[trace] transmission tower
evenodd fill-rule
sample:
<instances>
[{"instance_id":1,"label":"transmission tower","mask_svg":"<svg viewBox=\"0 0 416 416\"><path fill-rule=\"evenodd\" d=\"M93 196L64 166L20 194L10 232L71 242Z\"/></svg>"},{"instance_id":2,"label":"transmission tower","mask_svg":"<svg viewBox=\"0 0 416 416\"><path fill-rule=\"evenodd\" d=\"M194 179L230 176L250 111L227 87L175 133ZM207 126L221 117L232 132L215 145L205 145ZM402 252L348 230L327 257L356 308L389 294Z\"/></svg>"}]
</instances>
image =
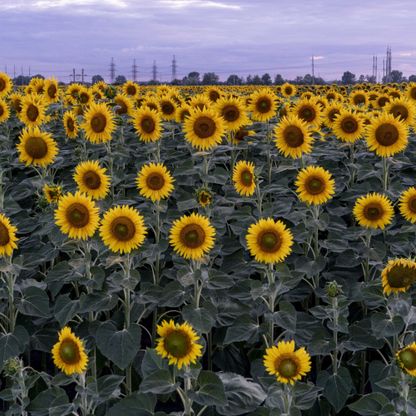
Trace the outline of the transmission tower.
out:
<instances>
[{"instance_id":1,"label":"transmission tower","mask_svg":"<svg viewBox=\"0 0 416 416\"><path fill-rule=\"evenodd\" d=\"M377 83L378 70L377 65L378 67L378 60L377 56L373 56L372 73L372 78L374 81L374 83Z\"/></svg>"},{"instance_id":2,"label":"transmission tower","mask_svg":"<svg viewBox=\"0 0 416 416\"><path fill-rule=\"evenodd\" d=\"M392 63L391 47L388 46L387 48L386 67L386 82L391 82Z\"/></svg>"},{"instance_id":3,"label":"transmission tower","mask_svg":"<svg viewBox=\"0 0 416 416\"><path fill-rule=\"evenodd\" d=\"M172 66L172 81L176 79L177 79L177 63L175 55L173 55Z\"/></svg>"},{"instance_id":4,"label":"transmission tower","mask_svg":"<svg viewBox=\"0 0 416 416\"><path fill-rule=\"evenodd\" d=\"M114 83L115 77L115 67L114 58L111 58L110 69L109 68L110 76L111 83Z\"/></svg>"},{"instance_id":5,"label":"transmission tower","mask_svg":"<svg viewBox=\"0 0 416 416\"><path fill-rule=\"evenodd\" d=\"M312 57L311 61L312 67L312 83L315 84L315 59L313 54Z\"/></svg>"},{"instance_id":6,"label":"transmission tower","mask_svg":"<svg viewBox=\"0 0 416 416\"><path fill-rule=\"evenodd\" d=\"M153 61L152 74L152 78L155 83L157 80L157 68L156 61Z\"/></svg>"},{"instance_id":7,"label":"transmission tower","mask_svg":"<svg viewBox=\"0 0 416 416\"><path fill-rule=\"evenodd\" d=\"M134 59L132 67L132 77L134 82L138 81L137 80L138 70L138 66L136 64L136 59Z\"/></svg>"}]
</instances>

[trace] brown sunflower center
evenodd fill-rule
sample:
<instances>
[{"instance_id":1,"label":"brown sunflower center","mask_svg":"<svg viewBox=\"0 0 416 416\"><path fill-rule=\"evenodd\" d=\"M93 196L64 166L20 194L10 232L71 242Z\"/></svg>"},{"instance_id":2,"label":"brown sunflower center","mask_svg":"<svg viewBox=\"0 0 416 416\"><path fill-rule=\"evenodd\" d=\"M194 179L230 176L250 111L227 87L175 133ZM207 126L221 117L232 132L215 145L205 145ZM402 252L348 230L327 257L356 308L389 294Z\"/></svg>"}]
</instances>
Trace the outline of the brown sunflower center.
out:
<instances>
[{"instance_id":1,"label":"brown sunflower center","mask_svg":"<svg viewBox=\"0 0 416 416\"><path fill-rule=\"evenodd\" d=\"M339 113L341 112L337 109L333 109L329 111L328 116L329 120L332 122L334 122L336 119L337 115L341 114Z\"/></svg>"},{"instance_id":2,"label":"brown sunflower center","mask_svg":"<svg viewBox=\"0 0 416 416\"><path fill-rule=\"evenodd\" d=\"M89 94L88 94L84 92L82 93L81 93L79 97L79 101L83 104L89 103L88 102L90 98Z\"/></svg>"},{"instance_id":3,"label":"brown sunflower center","mask_svg":"<svg viewBox=\"0 0 416 416\"><path fill-rule=\"evenodd\" d=\"M160 173L156 172L149 174L147 178L146 179L146 186L152 190L157 191L163 188L165 181L164 177Z\"/></svg>"},{"instance_id":4,"label":"brown sunflower center","mask_svg":"<svg viewBox=\"0 0 416 416\"><path fill-rule=\"evenodd\" d=\"M375 221L381 219L384 213L384 211L382 207L379 203L371 203L367 205L366 205L363 213L365 218L371 221Z\"/></svg>"},{"instance_id":5,"label":"brown sunflower center","mask_svg":"<svg viewBox=\"0 0 416 416\"><path fill-rule=\"evenodd\" d=\"M412 370L416 369L416 353L414 350L410 349L404 349L406 350L400 352L399 354L399 358L404 367L408 370Z\"/></svg>"},{"instance_id":6,"label":"brown sunflower center","mask_svg":"<svg viewBox=\"0 0 416 416\"><path fill-rule=\"evenodd\" d=\"M180 117L181 121L183 122L186 118L190 116L190 114L189 110L185 109L186 110L182 110Z\"/></svg>"},{"instance_id":7,"label":"brown sunflower center","mask_svg":"<svg viewBox=\"0 0 416 416\"><path fill-rule=\"evenodd\" d=\"M142 129L145 133L150 134L155 130L156 124L153 118L149 116L145 116L141 121L140 125Z\"/></svg>"},{"instance_id":8,"label":"brown sunflower center","mask_svg":"<svg viewBox=\"0 0 416 416\"><path fill-rule=\"evenodd\" d=\"M410 285L416 281L416 270L410 267L403 265L395 265L387 274L387 279L390 286L394 288L401 288L406 287Z\"/></svg>"},{"instance_id":9,"label":"brown sunflower center","mask_svg":"<svg viewBox=\"0 0 416 416\"><path fill-rule=\"evenodd\" d=\"M388 97L380 97L378 100L378 105L381 107L383 107L390 101Z\"/></svg>"},{"instance_id":10,"label":"brown sunflower center","mask_svg":"<svg viewBox=\"0 0 416 416\"><path fill-rule=\"evenodd\" d=\"M126 93L129 95L135 95L136 93L136 89L133 85L129 85L126 89Z\"/></svg>"},{"instance_id":11,"label":"brown sunflower center","mask_svg":"<svg viewBox=\"0 0 416 416\"><path fill-rule=\"evenodd\" d=\"M89 222L90 218L90 214L87 207L81 203L75 202L68 207L66 211L66 217L71 226L77 228L82 228L86 226Z\"/></svg>"},{"instance_id":12,"label":"brown sunflower center","mask_svg":"<svg viewBox=\"0 0 416 416\"><path fill-rule=\"evenodd\" d=\"M253 174L247 169L248 170L244 170L241 174L240 179L244 186L251 186L253 182Z\"/></svg>"},{"instance_id":13,"label":"brown sunflower center","mask_svg":"<svg viewBox=\"0 0 416 416\"><path fill-rule=\"evenodd\" d=\"M75 124L73 119L72 118L68 118L67 121L67 125L66 123L68 131L73 132L74 132L75 128Z\"/></svg>"},{"instance_id":14,"label":"brown sunflower center","mask_svg":"<svg viewBox=\"0 0 416 416\"><path fill-rule=\"evenodd\" d=\"M4 79L2 78L0 78L0 91L3 91L6 87L6 83Z\"/></svg>"},{"instance_id":15,"label":"brown sunflower center","mask_svg":"<svg viewBox=\"0 0 416 416\"><path fill-rule=\"evenodd\" d=\"M101 133L105 130L107 123L107 119L105 115L101 113L97 113L92 116L90 124L92 129L95 133Z\"/></svg>"},{"instance_id":16,"label":"brown sunflower center","mask_svg":"<svg viewBox=\"0 0 416 416\"><path fill-rule=\"evenodd\" d=\"M267 97L262 97L256 101L256 108L258 112L262 113L266 113L270 111L272 107L272 103L270 99Z\"/></svg>"},{"instance_id":17,"label":"brown sunflower center","mask_svg":"<svg viewBox=\"0 0 416 416\"><path fill-rule=\"evenodd\" d=\"M175 109L174 105L170 102L163 102L161 106L161 112L162 110L163 114L170 115L174 113Z\"/></svg>"},{"instance_id":18,"label":"brown sunflower center","mask_svg":"<svg viewBox=\"0 0 416 416\"><path fill-rule=\"evenodd\" d=\"M416 87L412 87L410 91L410 94L411 98L416 100ZM1 91L1 87L0 89Z\"/></svg>"},{"instance_id":19,"label":"brown sunflower center","mask_svg":"<svg viewBox=\"0 0 416 416\"><path fill-rule=\"evenodd\" d=\"M305 187L308 193L314 195L316 195L322 193L325 189L325 184L323 180L319 177L310 177L305 183Z\"/></svg>"},{"instance_id":20,"label":"brown sunflower center","mask_svg":"<svg viewBox=\"0 0 416 416\"><path fill-rule=\"evenodd\" d=\"M205 239L205 232L201 226L197 224L188 224L181 230L180 235L181 243L190 248L198 248L204 243Z\"/></svg>"},{"instance_id":21,"label":"brown sunflower center","mask_svg":"<svg viewBox=\"0 0 416 416\"><path fill-rule=\"evenodd\" d=\"M220 98L220 94L217 91L213 90L211 92L210 90L209 96L210 100L214 102L215 102Z\"/></svg>"},{"instance_id":22,"label":"brown sunflower center","mask_svg":"<svg viewBox=\"0 0 416 416\"><path fill-rule=\"evenodd\" d=\"M80 358L80 357L79 349L76 343L71 340L66 340L61 343L59 350L59 353L60 357L65 364L75 364L79 362Z\"/></svg>"},{"instance_id":23,"label":"brown sunflower center","mask_svg":"<svg viewBox=\"0 0 416 416\"><path fill-rule=\"evenodd\" d=\"M269 253L273 253L277 251L281 246L282 242L279 234L274 230L269 230L271 231L266 231L260 234L258 238L257 242L261 249L262 250Z\"/></svg>"},{"instance_id":24,"label":"brown sunflower center","mask_svg":"<svg viewBox=\"0 0 416 416\"><path fill-rule=\"evenodd\" d=\"M240 115L240 113L239 108L233 105L227 105L223 108L222 113L222 115L226 121L231 122L237 121Z\"/></svg>"},{"instance_id":25,"label":"brown sunflower center","mask_svg":"<svg viewBox=\"0 0 416 416\"><path fill-rule=\"evenodd\" d=\"M288 358L281 360L279 364L277 370L281 376L286 378L290 378L294 377L297 373L298 369L298 367L295 361L290 358Z\"/></svg>"},{"instance_id":26,"label":"brown sunflower center","mask_svg":"<svg viewBox=\"0 0 416 416\"><path fill-rule=\"evenodd\" d=\"M359 105L365 103L366 99L365 95L361 94L356 94L353 99L354 104Z\"/></svg>"},{"instance_id":27,"label":"brown sunflower center","mask_svg":"<svg viewBox=\"0 0 416 416\"><path fill-rule=\"evenodd\" d=\"M4 224L0 222L0 246L4 246L9 243L10 239L10 235L9 234L8 229Z\"/></svg>"},{"instance_id":28,"label":"brown sunflower center","mask_svg":"<svg viewBox=\"0 0 416 416\"><path fill-rule=\"evenodd\" d=\"M205 192L201 192L199 196L199 202L202 204L206 204L210 202L211 198L210 194L209 194Z\"/></svg>"},{"instance_id":29,"label":"brown sunflower center","mask_svg":"<svg viewBox=\"0 0 416 416\"><path fill-rule=\"evenodd\" d=\"M286 127L283 133L284 138L286 143L289 147L295 148L301 146L304 142L304 136L303 132L299 127L292 125Z\"/></svg>"},{"instance_id":30,"label":"brown sunflower center","mask_svg":"<svg viewBox=\"0 0 416 416\"><path fill-rule=\"evenodd\" d=\"M408 109L405 106L398 104L391 107L390 113L396 118L398 118L403 121L407 120L409 115Z\"/></svg>"},{"instance_id":31,"label":"brown sunflower center","mask_svg":"<svg viewBox=\"0 0 416 416\"><path fill-rule=\"evenodd\" d=\"M116 105L119 107L116 111L117 115L126 114L128 110L126 103L122 100L121 99L116 101Z\"/></svg>"},{"instance_id":32,"label":"brown sunflower center","mask_svg":"<svg viewBox=\"0 0 416 416\"><path fill-rule=\"evenodd\" d=\"M397 142L399 138L399 132L396 126L393 125L389 123L385 123L377 127L375 134L377 142L381 144L383 146L390 146Z\"/></svg>"},{"instance_id":33,"label":"brown sunflower center","mask_svg":"<svg viewBox=\"0 0 416 416\"><path fill-rule=\"evenodd\" d=\"M299 117L303 120L307 122L311 122L314 120L316 116L316 112L314 108L310 106L303 106L299 111Z\"/></svg>"},{"instance_id":34,"label":"brown sunflower center","mask_svg":"<svg viewBox=\"0 0 416 416\"><path fill-rule=\"evenodd\" d=\"M209 117L205 116L201 116L195 120L193 127L194 132L199 138L204 139L210 137L215 134L216 128L216 124L214 120Z\"/></svg>"},{"instance_id":35,"label":"brown sunflower center","mask_svg":"<svg viewBox=\"0 0 416 416\"><path fill-rule=\"evenodd\" d=\"M135 236L136 228L133 222L130 218L124 216L120 216L113 220L111 227L112 236L121 241L126 241L130 240Z\"/></svg>"},{"instance_id":36,"label":"brown sunflower center","mask_svg":"<svg viewBox=\"0 0 416 416\"><path fill-rule=\"evenodd\" d=\"M249 133L249 131L244 129L241 129L235 134L234 139L238 141L242 141Z\"/></svg>"},{"instance_id":37,"label":"brown sunflower center","mask_svg":"<svg viewBox=\"0 0 416 416\"><path fill-rule=\"evenodd\" d=\"M292 87L287 87L285 88L285 92L287 95L291 95L293 90L292 91Z\"/></svg>"},{"instance_id":38,"label":"brown sunflower center","mask_svg":"<svg viewBox=\"0 0 416 416\"><path fill-rule=\"evenodd\" d=\"M39 115L39 109L33 104L29 104L29 105L26 112L28 118L31 122L35 122L37 119Z\"/></svg>"},{"instance_id":39,"label":"brown sunflower center","mask_svg":"<svg viewBox=\"0 0 416 416\"><path fill-rule=\"evenodd\" d=\"M181 358L188 354L190 347L190 342L189 338L186 334L181 331L175 330L177 331L173 331L166 336L164 340L164 348L168 353L176 358Z\"/></svg>"},{"instance_id":40,"label":"brown sunflower center","mask_svg":"<svg viewBox=\"0 0 416 416\"><path fill-rule=\"evenodd\" d=\"M94 190L99 188L101 184L101 179L100 175L96 172L92 170L88 170L90 171L85 172L83 176L83 181L86 186L90 189Z\"/></svg>"},{"instance_id":41,"label":"brown sunflower center","mask_svg":"<svg viewBox=\"0 0 416 416\"><path fill-rule=\"evenodd\" d=\"M25 150L26 152L31 158L36 159L40 159L44 158L47 154L48 152L48 148L47 144L42 137L40 137L32 136L27 139L25 143Z\"/></svg>"},{"instance_id":42,"label":"brown sunflower center","mask_svg":"<svg viewBox=\"0 0 416 416\"><path fill-rule=\"evenodd\" d=\"M0 117L4 114L4 110L3 105L0 104Z\"/></svg>"},{"instance_id":43,"label":"brown sunflower center","mask_svg":"<svg viewBox=\"0 0 416 416\"><path fill-rule=\"evenodd\" d=\"M350 134L355 133L358 129L359 126L357 120L353 117L348 116L343 119L341 123L341 127L343 131Z\"/></svg>"},{"instance_id":44,"label":"brown sunflower center","mask_svg":"<svg viewBox=\"0 0 416 416\"><path fill-rule=\"evenodd\" d=\"M47 93L50 98L55 98L56 96L57 90L56 86L52 84L52 85L49 86L47 90Z\"/></svg>"},{"instance_id":45,"label":"brown sunflower center","mask_svg":"<svg viewBox=\"0 0 416 416\"><path fill-rule=\"evenodd\" d=\"M416 196L413 196L413 197L409 199L408 204L408 208L411 212L416 213Z\"/></svg>"}]
</instances>

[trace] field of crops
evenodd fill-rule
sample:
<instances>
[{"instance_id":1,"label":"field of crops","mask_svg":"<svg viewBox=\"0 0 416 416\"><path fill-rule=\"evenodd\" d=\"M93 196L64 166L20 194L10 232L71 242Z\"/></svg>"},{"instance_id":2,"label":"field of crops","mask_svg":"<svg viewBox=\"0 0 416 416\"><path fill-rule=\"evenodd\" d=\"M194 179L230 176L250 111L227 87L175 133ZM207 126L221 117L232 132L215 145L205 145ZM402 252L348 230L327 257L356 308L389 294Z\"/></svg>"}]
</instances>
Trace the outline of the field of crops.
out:
<instances>
[{"instance_id":1,"label":"field of crops","mask_svg":"<svg viewBox=\"0 0 416 416\"><path fill-rule=\"evenodd\" d=\"M215 416L334 415L416 415L416 308L415 304L416 251L416 84L297 86L190 87L122 85L58 85L57 80L34 78L27 87L14 87L8 76L0 73L0 392L1 415Z\"/></svg>"}]
</instances>

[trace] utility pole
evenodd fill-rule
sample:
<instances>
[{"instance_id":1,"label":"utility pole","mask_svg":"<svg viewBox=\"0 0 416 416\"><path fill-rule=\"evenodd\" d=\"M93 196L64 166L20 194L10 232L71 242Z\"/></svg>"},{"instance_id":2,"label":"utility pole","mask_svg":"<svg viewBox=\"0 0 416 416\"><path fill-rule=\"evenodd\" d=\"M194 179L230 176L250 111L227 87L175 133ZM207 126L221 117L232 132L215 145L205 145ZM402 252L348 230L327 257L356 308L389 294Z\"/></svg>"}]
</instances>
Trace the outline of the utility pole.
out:
<instances>
[{"instance_id":1,"label":"utility pole","mask_svg":"<svg viewBox=\"0 0 416 416\"><path fill-rule=\"evenodd\" d=\"M311 63L312 65L312 83L315 84L315 70L314 55L312 55Z\"/></svg>"},{"instance_id":2,"label":"utility pole","mask_svg":"<svg viewBox=\"0 0 416 416\"><path fill-rule=\"evenodd\" d=\"M81 73L81 83L84 84L84 68L82 68Z\"/></svg>"},{"instance_id":3,"label":"utility pole","mask_svg":"<svg viewBox=\"0 0 416 416\"><path fill-rule=\"evenodd\" d=\"M386 81L386 69L385 71L386 65L386 61L383 57L383 63L382 78L382 83L385 83Z\"/></svg>"},{"instance_id":4,"label":"utility pole","mask_svg":"<svg viewBox=\"0 0 416 416\"><path fill-rule=\"evenodd\" d=\"M157 68L156 61L153 61L152 74L152 78L155 83L157 80Z\"/></svg>"},{"instance_id":5,"label":"utility pole","mask_svg":"<svg viewBox=\"0 0 416 416\"><path fill-rule=\"evenodd\" d=\"M138 70L138 66L136 64L136 59L134 59L132 69L132 77L134 82L138 81L137 80Z\"/></svg>"},{"instance_id":6,"label":"utility pole","mask_svg":"<svg viewBox=\"0 0 416 416\"><path fill-rule=\"evenodd\" d=\"M176 79L177 79L177 64L175 55L173 55L172 66L172 81Z\"/></svg>"},{"instance_id":7,"label":"utility pole","mask_svg":"<svg viewBox=\"0 0 416 416\"><path fill-rule=\"evenodd\" d=\"M76 81L76 72L74 67L72 73L73 82L75 83Z\"/></svg>"},{"instance_id":8,"label":"utility pole","mask_svg":"<svg viewBox=\"0 0 416 416\"><path fill-rule=\"evenodd\" d=\"M29 65L28 75L30 78L31 74L31 68ZM23 74L23 70L22 68L22 72Z\"/></svg>"},{"instance_id":9,"label":"utility pole","mask_svg":"<svg viewBox=\"0 0 416 416\"><path fill-rule=\"evenodd\" d=\"M16 66L14 63L13 72L13 78L16 78Z\"/></svg>"},{"instance_id":10,"label":"utility pole","mask_svg":"<svg viewBox=\"0 0 416 416\"><path fill-rule=\"evenodd\" d=\"M114 83L115 77L115 67L114 58L111 58L110 69L110 77L111 83Z\"/></svg>"}]
</instances>

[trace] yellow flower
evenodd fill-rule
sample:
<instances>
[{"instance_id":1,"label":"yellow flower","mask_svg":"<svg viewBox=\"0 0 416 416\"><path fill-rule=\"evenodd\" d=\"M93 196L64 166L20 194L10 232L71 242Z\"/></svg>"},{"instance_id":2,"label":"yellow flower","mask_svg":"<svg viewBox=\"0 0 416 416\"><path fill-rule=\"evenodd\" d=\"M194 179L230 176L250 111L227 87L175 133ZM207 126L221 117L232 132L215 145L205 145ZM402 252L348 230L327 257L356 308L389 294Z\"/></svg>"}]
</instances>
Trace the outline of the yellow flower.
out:
<instances>
[{"instance_id":1,"label":"yellow flower","mask_svg":"<svg viewBox=\"0 0 416 416\"><path fill-rule=\"evenodd\" d=\"M237 131L241 127L249 123L249 119L246 114L244 102L239 98L227 97L229 98L221 98L216 101L215 108L218 113L224 121L225 128L230 131Z\"/></svg>"},{"instance_id":2,"label":"yellow flower","mask_svg":"<svg viewBox=\"0 0 416 416\"><path fill-rule=\"evenodd\" d=\"M412 260L403 258L391 259L384 268L381 275L383 290L384 294L389 295L392 293L404 292L408 290L411 285L416 281L416 262Z\"/></svg>"},{"instance_id":3,"label":"yellow flower","mask_svg":"<svg viewBox=\"0 0 416 416\"><path fill-rule=\"evenodd\" d=\"M17 248L17 244L16 243L18 239L16 236L17 228L11 224L10 220L4 215L0 213L0 257L11 256L13 251L13 250Z\"/></svg>"},{"instance_id":4,"label":"yellow flower","mask_svg":"<svg viewBox=\"0 0 416 416\"><path fill-rule=\"evenodd\" d=\"M160 163L150 163L143 166L138 175L136 180L137 186L141 195L152 200L152 203L168 197L173 192L174 188L173 184L174 180L170 173L164 165Z\"/></svg>"},{"instance_id":5,"label":"yellow flower","mask_svg":"<svg viewBox=\"0 0 416 416\"><path fill-rule=\"evenodd\" d=\"M160 117L157 111L144 107L136 111L133 120L133 124L137 133L141 141L148 142L154 142L160 139L162 130L161 125Z\"/></svg>"},{"instance_id":6,"label":"yellow flower","mask_svg":"<svg viewBox=\"0 0 416 416\"><path fill-rule=\"evenodd\" d=\"M125 253L129 253L133 250L140 247L144 242L147 231L145 225L143 216L135 208L125 205L119 205L112 208L105 213L100 226L100 235L105 245L113 252Z\"/></svg>"},{"instance_id":7,"label":"yellow flower","mask_svg":"<svg viewBox=\"0 0 416 416\"><path fill-rule=\"evenodd\" d=\"M172 98L168 96L165 96L161 98L159 103L161 115L162 119L169 121L170 120L175 120L176 116L177 107L176 104Z\"/></svg>"},{"instance_id":8,"label":"yellow flower","mask_svg":"<svg viewBox=\"0 0 416 416\"><path fill-rule=\"evenodd\" d=\"M234 167L232 180L233 179L235 189L240 195L245 196L250 196L254 194L256 186L255 180L255 176L254 171L255 167L252 162L243 161L239 161Z\"/></svg>"},{"instance_id":9,"label":"yellow flower","mask_svg":"<svg viewBox=\"0 0 416 416\"><path fill-rule=\"evenodd\" d=\"M357 114L353 111L341 110L339 114L335 116L335 121L333 122L332 127L333 131L338 138L339 139L346 142L353 143L360 138L363 134L364 130L364 126L362 118Z\"/></svg>"},{"instance_id":10,"label":"yellow flower","mask_svg":"<svg viewBox=\"0 0 416 416\"><path fill-rule=\"evenodd\" d=\"M50 78L52 79L46 79L44 83L44 97L46 102L50 103L57 102L59 99L59 91L58 82L56 79Z\"/></svg>"},{"instance_id":11,"label":"yellow flower","mask_svg":"<svg viewBox=\"0 0 416 416\"><path fill-rule=\"evenodd\" d=\"M19 114L21 121L29 127L36 127L42 124L45 120L45 113L46 109L41 97L33 95L27 95L22 100L22 108Z\"/></svg>"},{"instance_id":12,"label":"yellow flower","mask_svg":"<svg viewBox=\"0 0 416 416\"><path fill-rule=\"evenodd\" d=\"M353 209L353 214L360 226L367 228L379 228L384 229L386 225L390 224L394 215L394 211L392 203L385 195L376 193L371 193L357 199Z\"/></svg>"},{"instance_id":13,"label":"yellow flower","mask_svg":"<svg viewBox=\"0 0 416 416\"><path fill-rule=\"evenodd\" d=\"M43 187L43 193L48 203L58 203L63 194L62 193L62 187L57 185L53 185L45 184Z\"/></svg>"},{"instance_id":14,"label":"yellow flower","mask_svg":"<svg viewBox=\"0 0 416 416\"><path fill-rule=\"evenodd\" d=\"M306 123L309 127L314 128L319 128L322 120L322 111L320 106L312 99L303 99L299 100L291 112L291 113L295 115Z\"/></svg>"},{"instance_id":15,"label":"yellow flower","mask_svg":"<svg viewBox=\"0 0 416 416\"><path fill-rule=\"evenodd\" d=\"M9 93L13 88L13 83L11 79L6 73L0 72L0 97L4 97L8 95Z\"/></svg>"},{"instance_id":16,"label":"yellow flower","mask_svg":"<svg viewBox=\"0 0 416 416\"><path fill-rule=\"evenodd\" d=\"M261 219L256 223L252 224L249 228L246 238L247 245L251 255L254 256L256 261L264 263L276 263L281 262L292 252L293 236L291 232L281 220L274 221L271 217L266 219Z\"/></svg>"},{"instance_id":17,"label":"yellow flower","mask_svg":"<svg viewBox=\"0 0 416 416\"><path fill-rule=\"evenodd\" d=\"M139 93L139 88L138 84L132 81L127 81L127 82L123 84L122 89L124 93L132 98L135 98Z\"/></svg>"},{"instance_id":18,"label":"yellow flower","mask_svg":"<svg viewBox=\"0 0 416 416\"><path fill-rule=\"evenodd\" d=\"M408 221L412 223L416 223L416 187L410 187L405 191L401 194L399 202L399 210L403 217Z\"/></svg>"},{"instance_id":19,"label":"yellow flower","mask_svg":"<svg viewBox=\"0 0 416 416\"><path fill-rule=\"evenodd\" d=\"M303 346L295 351L295 341L291 340L292 341L280 341L277 345L266 349L266 352L263 358L264 365L267 371L271 375L275 375L277 380L282 383L294 385L295 381L299 380L311 370L311 360L310 356Z\"/></svg>"},{"instance_id":20,"label":"yellow flower","mask_svg":"<svg viewBox=\"0 0 416 416\"><path fill-rule=\"evenodd\" d=\"M396 353L396 357L398 364L405 372L413 377L416 377L416 342L413 342L402 349Z\"/></svg>"},{"instance_id":21,"label":"yellow flower","mask_svg":"<svg viewBox=\"0 0 416 416\"><path fill-rule=\"evenodd\" d=\"M169 241L175 252L186 259L199 260L213 248L215 236L215 228L210 223L208 218L198 214L192 213L193 214L183 216L174 222L170 231Z\"/></svg>"},{"instance_id":22,"label":"yellow flower","mask_svg":"<svg viewBox=\"0 0 416 416\"><path fill-rule=\"evenodd\" d=\"M59 339L52 349L52 353L54 364L67 375L69 376L73 374L81 374L87 369L88 363L88 357L86 353L83 341L73 333L69 327L64 327L59 333Z\"/></svg>"},{"instance_id":23,"label":"yellow flower","mask_svg":"<svg viewBox=\"0 0 416 416\"><path fill-rule=\"evenodd\" d=\"M99 211L93 200L88 196L80 192L76 192L75 194L69 193L66 194L60 198L57 209L55 211L55 219L56 223L60 228L62 233L66 234L70 237L68 238L85 240L94 235L99 223Z\"/></svg>"},{"instance_id":24,"label":"yellow flower","mask_svg":"<svg viewBox=\"0 0 416 416\"><path fill-rule=\"evenodd\" d=\"M356 91L352 91L350 95L350 103L356 106L362 106L367 105L368 101L368 97L366 92L362 90L354 90Z\"/></svg>"},{"instance_id":25,"label":"yellow flower","mask_svg":"<svg viewBox=\"0 0 416 416\"><path fill-rule=\"evenodd\" d=\"M117 115L121 115L125 114L128 115L132 115L133 113L133 107L134 109L133 103L130 97L125 94L117 94L114 99L114 102L117 107L116 106L115 112Z\"/></svg>"},{"instance_id":26,"label":"yellow flower","mask_svg":"<svg viewBox=\"0 0 416 416\"><path fill-rule=\"evenodd\" d=\"M84 129L86 137L90 142L95 143L102 143L111 140L113 131L115 130L114 117L110 110L105 103L98 103L100 104L92 103L84 114L85 119L84 123L80 126Z\"/></svg>"},{"instance_id":27,"label":"yellow flower","mask_svg":"<svg viewBox=\"0 0 416 416\"><path fill-rule=\"evenodd\" d=\"M281 94L285 97L291 97L296 95L296 91L297 91L295 86L287 82L282 85L281 86Z\"/></svg>"},{"instance_id":28,"label":"yellow flower","mask_svg":"<svg viewBox=\"0 0 416 416\"><path fill-rule=\"evenodd\" d=\"M386 104L385 109L387 113L392 114L396 118L403 122L406 126L413 125L415 122L416 111L415 107L415 103L410 101L409 99L403 98L397 98Z\"/></svg>"},{"instance_id":29,"label":"yellow flower","mask_svg":"<svg viewBox=\"0 0 416 416\"><path fill-rule=\"evenodd\" d=\"M297 187L296 191L300 200L308 204L316 205L320 205L330 200L333 196L335 192L335 182L332 178L332 175L328 171L321 167L315 166L309 166L299 171L295 184Z\"/></svg>"},{"instance_id":30,"label":"yellow flower","mask_svg":"<svg viewBox=\"0 0 416 416\"><path fill-rule=\"evenodd\" d=\"M79 190L97 200L105 198L108 193L110 185L110 177L106 173L106 169L101 167L97 161L86 161L78 164L75 169L74 179L78 186Z\"/></svg>"},{"instance_id":31,"label":"yellow flower","mask_svg":"<svg viewBox=\"0 0 416 416\"><path fill-rule=\"evenodd\" d=\"M64 113L63 119L63 123L67 137L73 139L77 137L79 128L77 120L75 113L71 111L68 111Z\"/></svg>"},{"instance_id":32,"label":"yellow flower","mask_svg":"<svg viewBox=\"0 0 416 416\"><path fill-rule=\"evenodd\" d=\"M198 343L200 338L190 324L186 322L182 324L175 323L171 319L168 323L165 319L161 324L157 326L157 333L161 337L157 339L156 351L158 355L169 360L169 365L175 365L179 370L184 366L196 363L197 359L202 356L202 345Z\"/></svg>"},{"instance_id":33,"label":"yellow flower","mask_svg":"<svg viewBox=\"0 0 416 416\"><path fill-rule=\"evenodd\" d=\"M213 196L210 190L206 188L202 188L197 191L196 195L198 204L202 207L204 208L211 205L213 200Z\"/></svg>"},{"instance_id":34,"label":"yellow flower","mask_svg":"<svg viewBox=\"0 0 416 416\"><path fill-rule=\"evenodd\" d=\"M277 103L277 98L273 91L267 88L261 88L251 94L250 99L249 111L251 111L253 120L261 122L264 122L269 120L276 115Z\"/></svg>"},{"instance_id":35,"label":"yellow flower","mask_svg":"<svg viewBox=\"0 0 416 416\"><path fill-rule=\"evenodd\" d=\"M10 112L9 107L5 101L0 98L0 124L8 120L10 115Z\"/></svg>"}]
</instances>

